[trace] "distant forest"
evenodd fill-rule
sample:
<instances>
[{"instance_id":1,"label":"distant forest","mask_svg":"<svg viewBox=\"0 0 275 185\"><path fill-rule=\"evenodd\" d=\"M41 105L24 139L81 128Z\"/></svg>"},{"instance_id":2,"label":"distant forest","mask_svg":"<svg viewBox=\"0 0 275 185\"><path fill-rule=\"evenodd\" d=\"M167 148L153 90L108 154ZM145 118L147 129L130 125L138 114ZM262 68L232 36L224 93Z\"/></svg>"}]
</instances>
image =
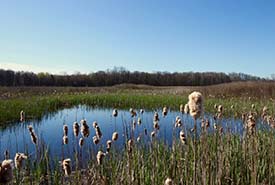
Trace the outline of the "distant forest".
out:
<instances>
[{"instance_id":1,"label":"distant forest","mask_svg":"<svg viewBox=\"0 0 275 185\"><path fill-rule=\"evenodd\" d=\"M168 72L156 72L152 73L135 71L131 72L121 67L115 67L114 69L110 70L94 72L89 74L80 74L80 73L69 75L55 75L47 73L40 73L36 74L31 72L22 72L24 71L17 72L10 70L4 70L0 69L0 86L80 86L92 86L90 87L99 86L110 86L118 84L126 83L137 84L143 84L157 86L201 86L208 85L225 83L237 81L254 81L265 80L265 79L241 73L233 73L225 74L227 73L207 72L176 72L172 73Z\"/></svg>"}]
</instances>

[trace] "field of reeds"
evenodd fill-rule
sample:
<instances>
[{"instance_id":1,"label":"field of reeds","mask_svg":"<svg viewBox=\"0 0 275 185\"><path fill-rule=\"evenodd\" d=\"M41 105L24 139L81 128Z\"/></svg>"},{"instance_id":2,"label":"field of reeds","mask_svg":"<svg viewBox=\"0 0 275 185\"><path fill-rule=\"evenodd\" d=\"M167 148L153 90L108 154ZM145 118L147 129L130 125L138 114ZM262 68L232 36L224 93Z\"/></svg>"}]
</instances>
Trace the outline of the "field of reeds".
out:
<instances>
[{"instance_id":1,"label":"field of reeds","mask_svg":"<svg viewBox=\"0 0 275 185\"><path fill-rule=\"evenodd\" d=\"M49 153L51 149L43 141L39 141L32 127L28 128L30 136L36 148L35 158L30 158L28 153L9 156L8 150L5 154L6 161L1 156L0 181L12 184L154 184L260 184L275 184L275 128L273 91L263 92L262 99L259 95L253 96L242 92L225 96L217 86L209 87L211 89L202 89L201 93L189 94L195 89L190 89L174 91L165 88L139 87L134 88L102 89L77 91L73 90L68 90L45 91L39 90L10 93L9 97L3 96L0 102L0 118L1 126L5 127L9 122L32 119L39 119L44 115L65 108L83 104L93 107L107 107L115 110L111 113L115 118L120 109L130 110L131 120L125 120L132 129L124 131L125 139L121 147L115 146L117 134L110 135L109 143L100 143L100 125L91 124L93 120L83 120L79 123L79 127L68 128L64 127L63 133L60 137L64 145L68 143L66 136L70 132L80 132L84 138L89 129L95 129L96 134L91 141L87 141L92 145L101 144L97 152L86 159L79 158L78 152L74 158L51 159ZM158 123L159 117L169 114L169 110L178 111L179 117L175 117L175 124L171 125L173 132L172 145L168 145L166 141L158 137L159 124ZM150 122L152 129L147 131L141 131L137 138L133 133L141 113L136 110L143 109L149 110L162 109L162 115L155 114ZM232 133L233 121L226 128L220 123L223 118L241 119L243 124L244 132L240 134ZM181 120L180 114L186 114L191 118L188 123ZM187 130L185 126L186 124L192 124L194 128ZM204 112L208 113L207 119L204 116ZM82 168L84 162L87 167ZM78 145L81 149L81 140ZM149 140L143 138L148 136Z\"/></svg>"}]
</instances>

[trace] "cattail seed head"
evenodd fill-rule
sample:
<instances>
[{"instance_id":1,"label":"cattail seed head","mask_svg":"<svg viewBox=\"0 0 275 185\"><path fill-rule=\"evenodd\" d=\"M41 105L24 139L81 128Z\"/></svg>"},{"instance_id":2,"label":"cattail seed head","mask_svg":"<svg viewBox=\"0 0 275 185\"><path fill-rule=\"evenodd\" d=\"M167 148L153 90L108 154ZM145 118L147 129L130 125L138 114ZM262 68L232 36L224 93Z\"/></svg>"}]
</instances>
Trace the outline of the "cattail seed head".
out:
<instances>
[{"instance_id":1,"label":"cattail seed head","mask_svg":"<svg viewBox=\"0 0 275 185\"><path fill-rule=\"evenodd\" d=\"M154 129L155 129L159 130L160 128L158 121L154 121L153 125Z\"/></svg>"},{"instance_id":2,"label":"cattail seed head","mask_svg":"<svg viewBox=\"0 0 275 185\"><path fill-rule=\"evenodd\" d=\"M136 111L131 108L130 107L129 111L131 115L131 117L135 117L137 115Z\"/></svg>"},{"instance_id":3,"label":"cattail seed head","mask_svg":"<svg viewBox=\"0 0 275 185\"><path fill-rule=\"evenodd\" d=\"M224 106L220 105L218 107L218 112L221 113L223 112L223 107Z\"/></svg>"},{"instance_id":4,"label":"cattail seed head","mask_svg":"<svg viewBox=\"0 0 275 185\"><path fill-rule=\"evenodd\" d=\"M71 173L71 161L68 157L66 160L65 158L62 162L62 167L65 174L65 176L69 176Z\"/></svg>"},{"instance_id":5,"label":"cattail seed head","mask_svg":"<svg viewBox=\"0 0 275 185\"><path fill-rule=\"evenodd\" d=\"M93 128L95 128L99 125L98 124L95 120L93 123Z\"/></svg>"},{"instance_id":6,"label":"cattail seed head","mask_svg":"<svg viewBox=\"0 0 275 185\"><path fill-rule=\"evenodd\" d=\"M16 153L14 160L15 164L15 168L17 169L21 169L23 165L23 161L28 158L27 157L24 153Z\"/></svg>"},{"instance_id":7,"label":"cattail seed head","mask_svg":"<svg viewBox=\"0 0 275 185\"><path fill-rule=\"evenodd\" d=\"M68 134L68 127L69 126L65 125L63 127L63 132L66 137Z\"/></svg>"},{"instance_id":8,"label":"cattail seed head","mask_svg":"<svg viewBox=\"0 0 275 185\"><path fill-rule=\"evenodd\" d=\"M32 132L30 133L32 142L36 145L37 143L37 137L34 132Z\"/></svg>"},{"instance_id":9,"label":"cattail seed head","mask_svg":"<svg viewBox=\"0 0 275 185\"><path fill-rule=\"evenodd\" d=\"M32 125L28 125L28 129L30 133L33 132L33 128Z\"/></svg>"},{"instance_id":10,"label":"cattail seed head","mask_svg":"<svg viewBox=\"0 0 275 185\"><path fill-rule=\"evenodd\" d=\"M101 152L103 151L98 151L97 156L96 155L98 165L101 165L103 161L104 155L105 157L105 153Z\"/></svg>"},{"instance_id":11,"label":"cattail seed head","mask_svg":"<svg viewBox=\"0 0 275 185\"><path fill-rule=\"evenodd\" d=\"M2 161L0 168L0 183L7 183L11 181L12 181L13 177L13 161L10 159Z\"/></svg>"},{"instance_id":12,"label":"cattail seed head","mask_svg":"<svg viewBox=\"0 0 275 185\"><path fill-rule=\"evenodd\" d=\"M89 129L89 125L88 127L86 120L81 120L81 132L84 137L88 137L90 133Z\"/></svg>"},{"instance_id":13,"label":"cattail seed head","mask_svg":"<svg viewBox=\"0 0 275 185\"><path fill-rule=\"evenodd\" d=\"M68 137L69 136L65 135L63 137L63 144L66 145L68 144Z\"/></svg>"},{"instance_id":14,"label":"cattail seed head","mask_svg":"<svg viewBox=\"0 0 275 185\"><path fill-rule=\"evenodd\" d=\"M155 122L159 121L159 116L157 112L154 113L154 117L153 121Z\"/></svg>"},{"instance_id":15,"label":"cattail seed head","mask_svg":"<svg viewBox=\"0 0 275 185\"><path fill-rule=\"evenodd\" d=\"M182 126L182 122L179 116L176 117L175 127L181 127Z\"/></svg>"},{"instance_id":16,"label":"cattail seed head","mask_svg":"<svg viewBox=\"0 0 275 185\"><path fill-rule=\"evenodd\" d=\"M173 185L173 182L171 178L167 178L165 181L164 185Z\"/></svg>"},{"instance_id":17,"label":"cattail seed head","mask_svg":"<svg viewBox=\"0 0 275 185\"><path fill-rule=\"evenodd\" d=\"M114 132L112 135L112 140L115 141L118 139L118 132Z\"/></svg>"},{"instance_id":18,"label":"cattail seed head","mask_svg":"<svg viewBox=\"0 0 275 185\"><path fill-rule=\"evenodd\" d=\"M84 144L84 140L85 139L81 138L79 140L79 145L81 148Z\"/></svg>"},{"instance_id":19,"label":"cattail seed head","mask_svg":"<svg viewBox=\"0 0 275 185\"><path fill-rule=\"evenodd\" d=\"M140 114L143 114L144 113L144 109L140 109Z\"/></svg>"},{"instance_id":20,"label":"cattail seed head","mask_svg":"<svg viewBox=\"0 0 275 185\"><path fill-rule=\"evenodd\" d=\"M133 148L134 143L132 139L129 139L127 143L128 148L128 152L131 153Z\"/></svg>"},{"instance_id":21,"label":"cattail seed head","mask_svg":"<svg viewBox=\"0 0 275 185\"><path fill-rule=\"evenodd\" d=\"M96 136L94 136L93 139L93 143L97 145L100 141L100 139Z\"/></svg>"},{"instance_id":22,"label":"cattail seed head","mask_svg":"<svg viewBox=\"0 0 275 185\"><path fill-rule=\"evenodd\" d=\"M184 112L185 114L189 114L190 109L189 111L189 105L187 104L185 104L184 108Z\"/></svg>"},{"instance_id":23,"label":"cattail seed head","mask_svg":"<svg viewBox=\"0 0 275 185\"><path fill-rule=\"evenodd\" d=\"M100 138L102 137L102 133L99 126L96 126L95 129L97 137Z\"/></svg>"},{"instance_id":24,"label":"cattail seed head","mask_svg":"<svg viewBox=\"0 0 275 185\"><path fill-rule=\"evenodd\" d=\"M109 152L111 148L112 142L113 141L109 140L106 142L107 147L106 145L107 152Z\"/></svg>"},{"instance_id":25,"label":"cattail seed head","mask_svg":"<svg viewBox=\"0 0 275 185\"><path fill-rule=\"evenodd\" d=\"M78 123L76 122L74 122L73 126L73 130L75 137L78 137L79 133L79 129L80 127Z\"/></svg>"},{"instance_id":26,"label":"cattail seed head","mask_svg":"<svg viewBox=\"0 0 275 185\"><path fill-rule=\"evenodd\" d=\"M156 134L156 132L154 131L151 132L151 137L154 138Z\"/></svg>"},{"instance_id":27,"label":"cattail seed head","mask_svg":"<svg viewBox=\"0 0 275 185\"><path fill-rule=\"evenodd\" d=\"M186 139L184 131L182 131L184 130L180 131L180 139L183 144L186 144Z\"/></svg>"},{"instance_id":28,"label":"cattail seed head","mask_svg":"<svg viewBox=\"0 0 275 185\"><path fill-rule=\"evenodd\" d=\"M180 111L183 115L184 111L184 105L182 104L180 104Z\"/></svg>"},{"instance_id":29,"label":"cattail seed head","mask_svg":"<svg viewBox=\"0 0 275 185\"><path fill-rule=\"evenodd\" d=\"M167 116L168 110L169 109L165 106L164 108L163 106L163 109L162 113L163 117Z\"/></svg>"},{"instance_id":30,"label":"cattail seed head","mask_svg":"<svg viewBox=\"0 0 275 185\"><path fill-rule=\"evenodd\" d=\"M140 117L139 116L137 123L138 121L138 125L141 125L142 122Z\"/></svg>"},{"instance_id":31,"label":"cattail seed head","mask_svg":"<svg viewBox=\"0 0 275 185\"><path fill-rule=\"evenodd\" d=\"M21 110L20 115L20 122L24 122L25 120L25 114L23 110Z\"/></svg>"},{"instance_id":32,"label":"cattail seed head","mask_svg":"<svg viewBox=\"0 0 275 185\"><path fill-rule=\"evenodd\" d=\"M118 115L118 110L116 109L114 109L112 114L113 114L114 117L117 117Z\"/></svg>"},{"instance_id":33,"label":"cattail seed head","mask_svg":"<svg viewBox=\"0 0 275 185\"><path fill-rule=\"evenodd\" d=\"M196 91L192 93L188 96L189 101L188 102L188 103L190 111L190 115L195 119L199 118L202 115L203 111L203 98L201 93Z\"/></svg>"}]
</instances>

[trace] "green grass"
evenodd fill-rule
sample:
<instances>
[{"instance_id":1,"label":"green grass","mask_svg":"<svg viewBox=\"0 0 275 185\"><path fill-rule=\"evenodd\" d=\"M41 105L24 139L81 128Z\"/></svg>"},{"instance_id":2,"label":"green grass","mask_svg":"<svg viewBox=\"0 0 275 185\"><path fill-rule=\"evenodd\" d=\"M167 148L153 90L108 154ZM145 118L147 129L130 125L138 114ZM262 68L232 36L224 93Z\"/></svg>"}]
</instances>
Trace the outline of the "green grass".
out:
<instances>
[{"instance_id":1,"label":"green grass","mask_svg":"<svg viewBox=\"0 0 275 185\"><path fill-rule=\"evenodd\" d=\"M60 109L82 104L88 105L94 107L100 107L125 109L134 108L143 108L152 110L167 106L173 110L179 110L180 104L185 104L187 101L187 96L156 94L134 94L132 91L127 93L105 93L79 94L73 95L69 94L57 95L32 96L26 97L20 97L12 99L0 100L0 125L5 126L7 122L18 121L20 117L19 116L20 111L24 110L27 119L40 119L44 114L56 111ZM250 110L253 102L256 106L256 110L260 112L264 105L268 106L271 111L274 112L274 106L271 101L263 100L257 100L253 101L242 98L206 98L204 103L205 111L210 113L214 113L214 104L222 104L225 109L224 114L227 116L239 115ZM234 110L231 109L231 105L234 105Z\"/></svg>"}]
</instances>

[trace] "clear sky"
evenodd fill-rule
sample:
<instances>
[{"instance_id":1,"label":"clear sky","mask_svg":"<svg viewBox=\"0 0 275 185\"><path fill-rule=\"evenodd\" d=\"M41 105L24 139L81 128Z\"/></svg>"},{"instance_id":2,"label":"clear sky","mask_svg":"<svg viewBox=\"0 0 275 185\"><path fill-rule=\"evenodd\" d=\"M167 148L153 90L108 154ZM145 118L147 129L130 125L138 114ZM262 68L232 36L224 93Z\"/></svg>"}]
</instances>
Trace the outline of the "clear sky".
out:
<instances>
[{"instance_id":1,"label":"clear sky","mask_svg":"<svg viewBox=\"0 0 275 185\"><path fill-rule=\"evenodd\" d=\"M131 71L146 71L150 72L157 71L205 71L242 72L265 77L275 72L275 0L269 0L126 0L25 0L0 0L0 68L11 68L17 70L27 70L36 72L45 71L55 73L66 72L71 73L77 71L85 73L113 68L115 66L122 66Z\"/></svg>"}]
</instances>

